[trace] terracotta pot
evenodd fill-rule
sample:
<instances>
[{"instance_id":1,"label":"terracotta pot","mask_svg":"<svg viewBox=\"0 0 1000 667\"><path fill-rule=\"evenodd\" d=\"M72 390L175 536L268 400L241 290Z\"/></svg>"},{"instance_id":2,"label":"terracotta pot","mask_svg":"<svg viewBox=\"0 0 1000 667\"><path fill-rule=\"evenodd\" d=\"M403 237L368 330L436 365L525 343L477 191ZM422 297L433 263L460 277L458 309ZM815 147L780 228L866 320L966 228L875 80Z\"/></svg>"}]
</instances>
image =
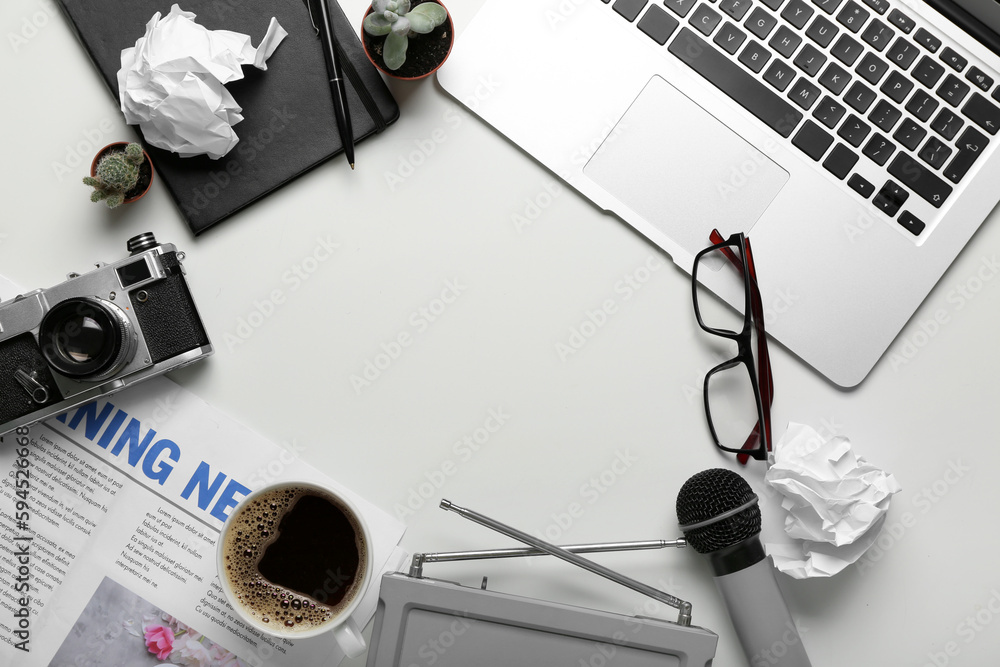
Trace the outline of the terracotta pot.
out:
<instances>
[{"instance_id":1,"label":"terracotta pot","mask_svg":"<svg viewBox=\"0 0 1000 667\"><path fill-rule=\"evenodd\" d=\"M417 80L425 78L439 69L447 59L450 54L455 38L454 25L449 11L448 16L443 24L430 33L412 38L411 42L407 50L408 54L416 52L421 38L434 36L443 29L448 39L448 47L442 59L427 71L408 76L397 73L406 69L406 63L397 71L387 69L381 56L381 47L385 40L385 36L374 37L368 34L362 26L361 33L361 39L366 55L375 67L390 77L402 80ZM364 16L367 17L374 10L369 6ZM432 0L443 6L443 3L438 0Z\"/></svg>"},{"instance_id":2,"label":"terracotta pot","mask_svg":"<svg viewBox=\"0 0 1000 667\"><path fill-rule=\"evenodd\" d=\"M139 181L134 189L129 191L126 195L123 203L131 203L136 201L144 196L148 192L153 180L154 170L148 153L144 150L144 161L139 167L140 172ZM101 149L95 156L92 162L90 170L91 177L96 177L96 166L102 156L117 149L123 152L125 147L129 142L114 142ZM148 181L143 186L143 180L148 174ZM142 188L140 192L138 188Z\"/></svg>"}]
</instances>

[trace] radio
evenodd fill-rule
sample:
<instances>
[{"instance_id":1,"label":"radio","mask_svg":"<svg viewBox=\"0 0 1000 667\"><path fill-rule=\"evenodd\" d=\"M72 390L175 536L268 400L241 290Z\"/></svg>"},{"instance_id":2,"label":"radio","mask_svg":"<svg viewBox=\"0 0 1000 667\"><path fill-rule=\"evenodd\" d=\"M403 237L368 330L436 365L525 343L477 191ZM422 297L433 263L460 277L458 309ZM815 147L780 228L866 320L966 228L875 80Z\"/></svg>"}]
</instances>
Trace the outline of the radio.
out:
<instances>
[{"instance_id":1,"label":"radio","mask_svg":"<svg viewBox=\"0 0 1000 667\"><path fill-rule=\"evenodd\" d=\"M711 667L719 637L713 632L691 624L690 603L631 579L578 555L586 553L687 546L683 539L557 547L477 513L442 500L441 507L529 545L522 549L414 554L409 572L383 575L366 667L555 667L604 667L612 664L616 667ZM485 577L480 589L422 576L425 563L464 560L547 555L559 558L642 593L679 610L677 622L641 616L630 616L487 590Z\"/></svg>"}]
</instances>

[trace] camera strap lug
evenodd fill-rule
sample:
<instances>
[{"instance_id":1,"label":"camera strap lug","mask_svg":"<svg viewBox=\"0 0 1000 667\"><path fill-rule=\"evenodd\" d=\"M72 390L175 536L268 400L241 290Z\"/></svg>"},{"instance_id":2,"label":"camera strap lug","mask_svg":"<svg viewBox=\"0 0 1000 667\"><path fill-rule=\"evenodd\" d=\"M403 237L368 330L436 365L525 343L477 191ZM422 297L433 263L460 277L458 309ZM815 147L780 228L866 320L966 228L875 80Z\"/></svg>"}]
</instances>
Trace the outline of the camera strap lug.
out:
<instances>
[{"instance_id":1,"label":"camera strap lug","mask_svg":"<svg viewBox=\"0 0 1000 667\"><path fill-rule=\"evenodd\" d=\"M49 390L37 380L37 373L30 373L20 368L15 373L15 377L34 402L41 405L47 403L49 399Z\"/></svg>"}]
</instances>

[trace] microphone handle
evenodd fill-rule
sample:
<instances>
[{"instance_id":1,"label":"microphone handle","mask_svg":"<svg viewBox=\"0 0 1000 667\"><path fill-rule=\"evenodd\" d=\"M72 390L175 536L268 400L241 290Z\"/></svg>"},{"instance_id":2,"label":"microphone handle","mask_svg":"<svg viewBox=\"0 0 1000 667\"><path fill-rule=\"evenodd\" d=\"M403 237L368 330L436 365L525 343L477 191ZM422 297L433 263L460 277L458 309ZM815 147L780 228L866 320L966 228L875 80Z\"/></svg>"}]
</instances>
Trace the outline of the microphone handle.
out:
<instances>
[{"instance_id":1,"label":"microphone handle","mask_svg":"<svg viewBox=\"0 0 1000 667\"><path fill-rule=\"evenodd\" d=\"M728 574L715 577L717 587L723 597L736 632L751 667L811 667L798 630L791 618L775 577L772 559L768 556L752 565Z\"/></svg>"}]
</instances>

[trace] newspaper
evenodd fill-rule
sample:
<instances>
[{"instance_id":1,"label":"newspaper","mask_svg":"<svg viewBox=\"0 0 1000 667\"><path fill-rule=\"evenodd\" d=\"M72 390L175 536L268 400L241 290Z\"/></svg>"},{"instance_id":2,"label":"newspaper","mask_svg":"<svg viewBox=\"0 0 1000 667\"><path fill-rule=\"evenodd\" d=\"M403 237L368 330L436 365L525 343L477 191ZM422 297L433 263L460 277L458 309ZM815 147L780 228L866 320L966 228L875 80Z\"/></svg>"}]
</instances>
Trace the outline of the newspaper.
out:
<instances>
[{"instance_id":1,"label":"newspaper","mask_svg":"<svg viewBox=\"0 0 1000 667\"><path fill-rule=\"evenodd\" d=\"M4 549L0 554L0 666L53 667L192 665L199 667L283 667L339 664L344 657L330 633L309 639L291 640L269 636L243 623L224 597L217 577L216 544L224 521L242 497L265 484L287 480L314 481L331 487L352 500L370 527L376 575L354 615L361 628L374 616L381 572L399 570L406 555L398 545L405 529L399 521L299 459L293 448L269 442L162 376L3 438L0 444L0 518ZM0 281L0 300L13 296Z\"/></svg>"}]
</instances>

